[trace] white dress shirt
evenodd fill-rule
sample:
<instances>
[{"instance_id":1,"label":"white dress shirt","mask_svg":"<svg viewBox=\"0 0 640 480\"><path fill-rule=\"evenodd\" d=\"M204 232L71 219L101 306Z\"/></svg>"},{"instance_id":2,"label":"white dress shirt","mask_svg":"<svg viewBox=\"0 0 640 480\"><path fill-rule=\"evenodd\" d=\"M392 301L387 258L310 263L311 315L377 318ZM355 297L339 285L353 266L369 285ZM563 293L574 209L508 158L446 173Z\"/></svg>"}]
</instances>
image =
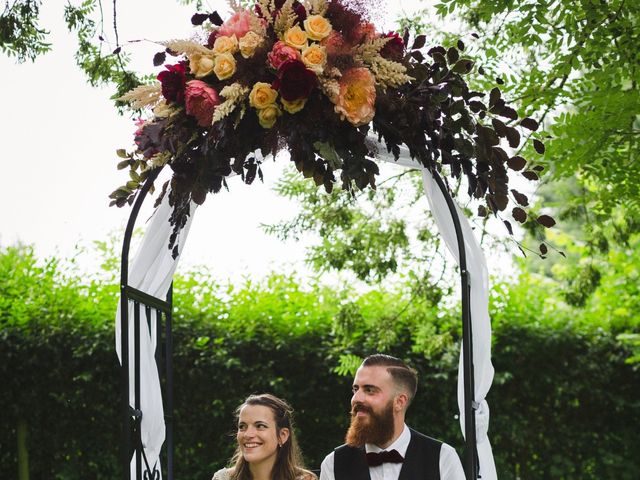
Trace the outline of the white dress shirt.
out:
<instances>
[{"instance_id":1,"label":"white dress shirt","mask_svg":"<svg viewBox=\"0 0 640 480\"><path fill-rule=\"evenodd\" d=\"M464 470L457 454L454 448L442 442L439 461L440 476L441 480L465 480ZM405 423L402 434L390 445L385 450L373 444L365 444L365 452L375 452L397 450L404 459L411 438L411 434L409 429ZM383 463L381 466L369 467L369 471L371 480L398 480L403 463ZM334 452L330 452L322 462L320 480L335 480L334 469Z\"/></svg>"}]
</instances>

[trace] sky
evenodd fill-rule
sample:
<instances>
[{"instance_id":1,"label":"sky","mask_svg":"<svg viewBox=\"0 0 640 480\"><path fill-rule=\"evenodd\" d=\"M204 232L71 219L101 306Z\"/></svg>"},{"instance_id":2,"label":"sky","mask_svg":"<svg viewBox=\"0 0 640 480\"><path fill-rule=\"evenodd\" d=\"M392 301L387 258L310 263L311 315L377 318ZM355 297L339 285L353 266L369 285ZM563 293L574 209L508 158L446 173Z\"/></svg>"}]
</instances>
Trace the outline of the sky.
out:
<instances>
[{"instance_id":1,"label":"sky","mask_svg":"<svg viewBox=\"0 0 640 480\"><path fill-rule=\"evenodd\" d=\"M17 64L0 53L0 69L2 73L0 132L2 151L0 158L0 244L4 247L20 242L34 245L37 256L74 257L80 247L88 248L94 240L104 240L114 234L121 239L130 209L109 207L108 194L127 180L126 171L117 171L116 149L132 147L133 119L118 114L110 98L114 89L91 87L73 59L77 41L63 23L63 2L43 2L41 25L51 32L52 51L31 63ZM246 186L238 179L229 179L230 191L208 197L204 205L198 210L181 259L180 269L206 264L219 278L236 280L248 277L260 277L273 270L305 272L304 249L311 239L300 242L283 242L262 232L260 223L272 223L294 216L297 205L278 196L271 190L287 162L286 158L264 165L265 182ZM149 42L128 42L141 39L158 40L189 37L192 30L189 20L194 10L180 5L176 0L138 0L118 3L118 27L120 40L126 52L132 55L131 67L141 73L156 73L160 70L152 66L151 59L159 47ZM411 12L420 6L417 1L388 1L386 15L380 14L386 24L401 12ZM88 271L97 267L95 256L85 254L77 259L80 267ZM103 2L105 9L105 38L112 39L110 2ZM144 228L144 221L152 212L152 201L147 198L136 226ZM225 2L204 2L225 17Z\"/></svg>"}]
</instances>

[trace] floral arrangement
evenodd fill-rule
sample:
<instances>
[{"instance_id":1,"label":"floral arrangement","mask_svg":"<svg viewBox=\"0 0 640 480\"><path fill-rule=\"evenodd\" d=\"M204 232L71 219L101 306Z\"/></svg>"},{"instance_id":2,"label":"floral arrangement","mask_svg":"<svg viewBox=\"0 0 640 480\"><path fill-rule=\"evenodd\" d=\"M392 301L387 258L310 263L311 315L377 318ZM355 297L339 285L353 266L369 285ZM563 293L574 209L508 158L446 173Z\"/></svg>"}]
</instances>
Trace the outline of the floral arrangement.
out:
<instances>
[{"instance_id":1,"label":"floral arrangement","mask_svg":"<svg viewBox=\"0 0 640 480\"><path fill-rule=\"evenodd\" d=\"M516 111L505 104L497 87L490 92L487 104L479 99L485 95L470 90L463 77L473 70L473 61L461 57L463 42L449 48L435 46L424 52L426 38L418 35L409 47L409 33L379 32L371 22L362 1L330 0L259 0L248 9L233 0L229 3L234 13L224 22L218 13L193 15L192 22L200 31L192 39L167 41L154 59L156 66L166 62L167 54L177 58L157 75L157 84L139 86L121 98L135 110L148 109L153 113L148 120L139 120L135 134L136 151L129 153L119 149L119 168L129 168L131 180L111 194L112 204L119 206L129 203L151 171L168 164L173 172L168 193L173 212L174 235L186 223L190 202L203 203L208 192L217 192L226 185L225 178L233 172L249 183L262 174L259 159L286 148L300 173L331 191L339 176L341 187L349 191L375 186L377 143L369 141L372 132L397 159L404 143L412 156L434 172L447 165L449 174L456 178L466 175L469 194L483 201L479 214L498 213L514 202L513 217L523 222L528 218L521 206L527 206L527 197L512 189L509 196L507 167L519 172L535 181L538 169L525 169L527 163L521 156L510 156L501 145L501 138L513 148L520 146L522 128L537 130L537 123L528 117L519 121ZM534 139L535 149L542 154L543 144Z\"/></svg>"}]
</instances>

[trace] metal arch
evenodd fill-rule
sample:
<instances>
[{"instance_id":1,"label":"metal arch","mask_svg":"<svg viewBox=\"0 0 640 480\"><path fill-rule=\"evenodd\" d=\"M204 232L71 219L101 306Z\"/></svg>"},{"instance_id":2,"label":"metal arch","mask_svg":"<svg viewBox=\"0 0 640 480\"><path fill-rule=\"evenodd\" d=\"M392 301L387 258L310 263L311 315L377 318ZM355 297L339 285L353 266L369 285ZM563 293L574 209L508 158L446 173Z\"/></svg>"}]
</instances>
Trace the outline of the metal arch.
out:
<instances>
[{"instance_id":1,"label":"metal arch","mask_svg":"<svg viewBox=\"0 0 640 480\"><path fill-rule=\"evenodd\" d=\"M465 436L465 447L463 461L465 473L467 480L476 480L479 476L479 470L476 442L474 383L472 332L470 304L470 290L469 273L467 269L466 253L460 219L455 205L451 196L439 174L434 169L431 173L444 197L450 212L453 221L458 247L461 285L463 340L463 366L464 388Z\"/></svg>"},{"instance_id":2,"label":"metal arch","mask_svg":"<svg viewBox=\"0 0 640 480\"><path fill-rule=\"evenodd\" d=\"M129 405L129 393L128 304L129 298L166 312L166 332L165 336L166 348L166 411L167 479L173 480L173 425L172 418L173 400L172 395L173 377L171 357L172 348L171 325L172 287L168 292L166 301L161 300L128 286L128 272L129 250L134 226L142 204L153 182L162 170L157 169L151 172L145 184L136 197L125 232L121 261L121 335L122 377L123 441L122 456L123 476L124 480L131 480L129 467L132 449L132 440L136 441L137 464L141 465L141 447L139 426L141 418L139 407L139 358L136 362L135 384L136 388L136 408L132 411ZM479 472L476 443L473 354L470 303L470 286L462 228L456 207L440 175L434 170L432 174L447 203L453 222L458 246L461 284L463 338L463 358L465 429L465 447L463 463L467 480L477 480ZM141 472L137 471L137 480L141 480ZM132 439L132 432L137 438Z\"/></svg>"},{"instance_id":3,"label":"metal arch","mask_svg":"<svg viewBox=\"0 0 640 480\"><path fill-rule=\"evenodd\" d=\"M140 307L144 305L147 321L151 322L151 310L155 309L157 318L156 333L158 337L156 355L156 365L161 369L161 317L164 313L165 327L164 332L165 352L165 407L167 480L173 480L173 423L172 419L173 403L172 334L172 286L170 287L165 300L154 297L129 285L129 254L133 231L140 209L154 181L159 175L161 167L151 171L145 183L136 196L125 231L121 257L120 299L121 345L121 380L122 388L121 407L123 427L122 449L121 453L122 475L123 480L132 480L130 469L131 456L135 452L137 466L144 466L144 478L159 478L158 469L147 464L141 441L140 378L139 340L140 330ZM133 409L129 403L129 368L131 359L129 357L129 301L134 301L134 374L135 404ZM142 480L143 476L142 467L136 473L135 480Z\"/></svg>"}]
</instances>

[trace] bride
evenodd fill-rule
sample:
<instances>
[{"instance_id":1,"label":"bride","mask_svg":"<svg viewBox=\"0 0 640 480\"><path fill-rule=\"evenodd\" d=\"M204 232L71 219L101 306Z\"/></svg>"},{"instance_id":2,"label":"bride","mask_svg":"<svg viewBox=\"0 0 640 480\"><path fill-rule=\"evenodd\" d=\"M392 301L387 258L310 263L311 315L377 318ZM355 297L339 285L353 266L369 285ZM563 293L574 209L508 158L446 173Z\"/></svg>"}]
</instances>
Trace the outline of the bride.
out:
<instances>
[{"instance_id":1,"label":"bride","mask_svg":"<svg viewBox=\"0 0 640 480\"><path fill-rule=\"evenodd\" d=\"M231 461L233 467L220 470L213 475L213 480L317 480L317 476L302 467L301 455L296 441L292 423L292 409L285 401L270 394L250 395L237 409L236 414L238 420L236 437L238 445Z\"/></svg>"}]
</instances>

